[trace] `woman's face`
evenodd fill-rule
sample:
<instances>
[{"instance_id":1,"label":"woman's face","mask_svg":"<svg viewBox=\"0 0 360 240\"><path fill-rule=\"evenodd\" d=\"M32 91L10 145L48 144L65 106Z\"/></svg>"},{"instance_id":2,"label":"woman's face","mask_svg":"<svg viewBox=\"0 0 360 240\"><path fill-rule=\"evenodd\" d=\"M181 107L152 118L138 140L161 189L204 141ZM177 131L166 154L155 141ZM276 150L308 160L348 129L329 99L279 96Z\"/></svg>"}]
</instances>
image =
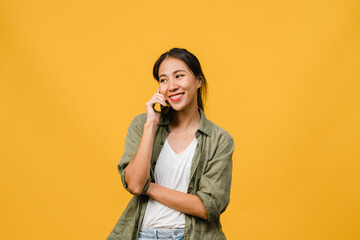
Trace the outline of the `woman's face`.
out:
<instances>
[{"instance_id":1,"label":"woman's face","mask_svg":"<svg viewBox=\"0 0 360 240\"><path fill-rule=\"evenodd\" d=\"M174 110L181 111L193 108L197 109L198 105L197 100L197 92L198 88L202 85L201 81L197 78L196 79L194 75L188 67L186 63L179 59L172 57L166 57L160 65L159 70L159 91L164 95L166 99Z\"/></svg>"}]
</instances>

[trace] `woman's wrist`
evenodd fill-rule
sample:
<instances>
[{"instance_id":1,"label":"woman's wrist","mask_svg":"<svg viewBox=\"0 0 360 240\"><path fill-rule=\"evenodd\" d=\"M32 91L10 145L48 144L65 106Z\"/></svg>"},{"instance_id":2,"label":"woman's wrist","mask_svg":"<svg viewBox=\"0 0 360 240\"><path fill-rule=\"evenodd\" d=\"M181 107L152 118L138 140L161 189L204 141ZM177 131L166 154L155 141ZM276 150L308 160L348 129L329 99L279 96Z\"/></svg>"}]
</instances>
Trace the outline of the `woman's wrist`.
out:
<instances>
[{"instance_id":1,"label":"woman's wrist","mask_svg":"<svg viewBox=\"0 0 360 240\"><path fill-rule=\"evenodd\" d=\"M144 127L152 127L157 126L158 122L157 120L151 119L147 119L145 123L144 122Z\"/></svg>"},{"instance_id":2,"label":"woman's wrist","mask_svg":"<svg viewBox=\"0 0 360 240\"><path fill-rule=\"evenodd\" d=\"M147 134L145 135L150 134L152 136L154 136L156 130L157 124L155 121L146 120L146 122L144 124L144 134Z\"/></svg>"},{"instance_id":3,"label":"woman's wrist","mask_svg":"<svg viewBox=\"0 0 360 240\"><path fill-rule=\"evenodd\" d=\"M149 196L150 197L152 189L154 185L155 184L151 182L150 181L149 186L146 192L145 191L145 195Z\"/></svg>"}]
</instances>

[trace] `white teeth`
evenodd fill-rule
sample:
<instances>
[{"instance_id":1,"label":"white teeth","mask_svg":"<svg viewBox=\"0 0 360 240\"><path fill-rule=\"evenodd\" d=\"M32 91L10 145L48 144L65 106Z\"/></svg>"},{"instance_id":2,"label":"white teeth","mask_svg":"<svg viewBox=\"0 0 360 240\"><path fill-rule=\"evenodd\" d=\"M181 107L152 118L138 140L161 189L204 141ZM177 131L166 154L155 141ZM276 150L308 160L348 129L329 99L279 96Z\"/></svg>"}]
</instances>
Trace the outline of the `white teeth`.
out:
<instances>
[{"instance_id":1,"label":"white teeth","mask_svg":"<svg viewBox=\"0 0 360 240\"><path fill-rule=\"evenodd\" d=\"M170 97L171 98L177 98L181 96L182 95L184 94L178 94Z\"/></svg>"}]
</instances>

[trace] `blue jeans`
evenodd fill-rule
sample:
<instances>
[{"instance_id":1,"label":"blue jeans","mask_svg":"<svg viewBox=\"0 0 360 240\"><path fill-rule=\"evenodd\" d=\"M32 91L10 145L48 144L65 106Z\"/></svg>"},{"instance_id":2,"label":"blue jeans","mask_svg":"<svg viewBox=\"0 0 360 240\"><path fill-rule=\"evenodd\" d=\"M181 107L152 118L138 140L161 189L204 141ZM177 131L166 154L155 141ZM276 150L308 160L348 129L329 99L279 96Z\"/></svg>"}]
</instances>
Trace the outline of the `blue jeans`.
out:
<instances>
[{"instance_id":1,"label":"blue jeans","mask_svg":"<svg viewBox=\"0 0 360 240\"><path fill-rule=\"evenodd\" d=\"M138 239L139 240L159 239L168 240L184 240L184 229L182 228L167 229L165 228L147 228L141 227L139 232Z\"/></svg>"}]
</instances>

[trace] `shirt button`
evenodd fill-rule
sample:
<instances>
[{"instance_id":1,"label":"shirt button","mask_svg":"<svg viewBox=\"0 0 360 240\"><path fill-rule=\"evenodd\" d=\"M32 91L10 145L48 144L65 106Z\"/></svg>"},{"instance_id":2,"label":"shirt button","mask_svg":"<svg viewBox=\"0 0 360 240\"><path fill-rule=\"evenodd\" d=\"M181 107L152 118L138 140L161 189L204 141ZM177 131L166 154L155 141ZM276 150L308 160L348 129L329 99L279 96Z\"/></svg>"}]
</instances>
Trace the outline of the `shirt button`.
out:
<instances>
[{"instance_id":1,"label":"shirt button","mask_svg":"<svg viewBox=\"0 0 360 240\"><path fill-rule=\"evenodd\" d=\"M178 235L178 231L176 230L175 229L173 233L176 237Z\"/></svg>"},{"instance_id":2,"label":"shirt button","mask_svg":"<svg viewBox=\"0 0 360 240\"><path fill-rule=\"evenodd\" d=\"M161 141L160 144L163 145L164 143L164 141Z\"/></svg>"}]
</instances>

